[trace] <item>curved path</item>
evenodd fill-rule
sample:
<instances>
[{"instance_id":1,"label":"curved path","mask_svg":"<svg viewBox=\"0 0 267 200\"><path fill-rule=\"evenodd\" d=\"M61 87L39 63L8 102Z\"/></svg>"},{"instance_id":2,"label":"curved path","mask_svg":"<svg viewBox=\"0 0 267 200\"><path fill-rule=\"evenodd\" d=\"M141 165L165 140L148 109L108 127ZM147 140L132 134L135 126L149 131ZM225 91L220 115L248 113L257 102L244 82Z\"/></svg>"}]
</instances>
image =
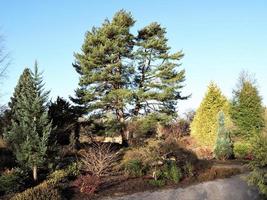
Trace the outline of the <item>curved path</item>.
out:
<instances>
[{"instance_id":1,"label":"curved path","mask_svg":"<svg viewBox=\"0 0 267 200\"><path fill-rule=\"evenodd\" d=\"M239 175L224 179L219 179L190 186L185 188L169 189L151 192L147 192L137 193L121 197L111 197L105 199L107 200L166 200L259 200L264 199L260 197L258 192L256 188L247 185L247 183L243 180L245 176L243 173L243 175Z\"/></svg>"}]
</instances>

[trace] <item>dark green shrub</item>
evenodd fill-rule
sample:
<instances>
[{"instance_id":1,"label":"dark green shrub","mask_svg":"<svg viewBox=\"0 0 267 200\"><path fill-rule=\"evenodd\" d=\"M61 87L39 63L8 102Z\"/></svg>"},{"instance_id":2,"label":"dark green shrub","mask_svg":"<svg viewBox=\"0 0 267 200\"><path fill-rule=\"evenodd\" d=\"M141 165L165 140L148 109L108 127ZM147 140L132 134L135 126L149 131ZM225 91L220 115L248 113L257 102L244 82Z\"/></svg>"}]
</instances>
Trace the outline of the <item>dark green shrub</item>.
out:
<instances>
[{"instance_id":1,"label":"dark green shrub","mask_svg":"<svg viewBox=\"0 0 267 200\"><path fill-rule=\"evenodd\" d=\"M178 168L175 162L171 162L169 163L164 165L163 169L162 170L163 174L165 179L170 180L176 183L177 183L181 180L182 176L182 173L180 168Z\"/></svg>"},{"instance_id":2,"label":"dark green shrub","mask_svg":"<svg viewBox=\"0 0 267 200\"><path fill-rule=\"evenodd\" d=\"M148 182L149 184L157 187L161 187L165 185L166 183L166 181L161 179L155 180L154 178L153 180L149 180Z\"/></svg>"},{"instance_id":3,"label":"dark green shrub","mask_svg":"<svg viewBox=\"0 0 267 200\"><path fill-rule=\"evenodd\" d=\"M247 142L243 142L239 141L240 142L236 142L235 141L233 150L235 158L242 159L244 159L248 157L251 153L251 144Z\"/></svg>"},{"instance_id":4,"label":"dark green shrub","mask_svg":"<svg viewBox=\"0 0 267 200\"><path fill-rule=\"evenodd\" d=\"M255 135L251 142L252 145L253 159L249 164L250 169L251 167L252 172L249 174L248 179L249 184L251 184L257 186L262 194L264 194L266 198L267 196L267 158L266 154L267 150L267 135L266 131L264 134Z\"/></svg>"},{"instance_id":5,"label":"dark green shrub","mask_svg":"<svg viewBox=\"0 0 267 200\"><path fill-rule=\"evenodd\" d=\"M126 163L125 168L126 173L130 175L131 176L139 177L144 175L145 173L145 168L142 163L141 161L136 159L137 160L131 160L127 162L129 163Z\"/></svg>"},{"instance_id":6,"label":"dark green shrub","mask_svg":"<svg viewBox=\"0 0 267 200\"><path fill-rule=\"evenodd\" d=\"M10 199L12 200L58 200L62 200L61 195L58 188L59 187L59 183L61 182L69 175L67 170L57 170L50 175L47 180L36 186L32 188L30 188L26 190L21 193L16 194L15 196Z\"/></svg>"},{"instance_id":7,"label":"dark green shrub","mask_svg":"<svg viewBox=\"0 0 267 200\"><path fill-rule=\"evenodd\" d=\"M17 168L4 172L0 177L0 194L6 194L16 192L22 189L24 185L24 181L26 180L27 175L21 170Z\"/></svg>"}]
</instances>

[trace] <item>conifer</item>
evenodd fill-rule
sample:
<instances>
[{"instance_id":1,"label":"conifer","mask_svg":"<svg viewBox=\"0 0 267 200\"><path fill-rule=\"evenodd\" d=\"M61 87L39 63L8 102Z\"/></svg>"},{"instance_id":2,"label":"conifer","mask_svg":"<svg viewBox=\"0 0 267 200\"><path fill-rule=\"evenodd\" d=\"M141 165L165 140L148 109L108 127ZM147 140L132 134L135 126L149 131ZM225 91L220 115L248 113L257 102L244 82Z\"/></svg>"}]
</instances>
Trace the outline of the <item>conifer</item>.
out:
<instances>
[{"instance_id":1,"label":"conifer","mask_svg":"<svg viewBox=\"0 0 267 200\"><path fill-rule=\"evenodd\" d=\"M230 158L231 155L233 154L232 143L231 143L229 131L225 128L225 119L224 114L221 110L218 114L218 126L217 137L214 152L215 158L218 159L224 160Z\"/></svg>"},{"instance_id":2,"label":"conifer","mask_svg":"<svg viewBox=\"0 0 267 200\"><path fill-rule=\"evenodd\" d=\"M18 162L22 167L31 168L33 172L33 177L36 182L37 178L37 169L43 165L45 160L48 147L48 140L51 130L52 125L48 118L46 104L48 96L48 92L44 92L43 86L44 86L41 75L38 71L37 63L35 63L35 69L33 74L30 69L26 68L20 78L10 105L12 105L13 113L12 123L10 129L4 135L7 141L9 142Z\"/></svg>"},{"instance_id":3,"label":"conifer","mask_svg":"<svg viewBox=\"0 0 267 200\"><path fill-rule=\"evenodd\" d=\"M85 106L90 115L103 119L112 113L120 126L120 131L125 141L124 127L123 127L128 114L126 107L131 97L131 92L129 88L130 79L133 69L128 59L132 57L133 41L133 36L130 32L130 28L134 25L134 20L130 13L122 10L117 12L111 21L106 20L101 27L97 28L94 27L91 31L87 32L81 53L76 53L75 56L76 60L74 66L76 70L80 75L79 83L80 87L76 90L76 97L72 99L74 102Z\"/></svg>"},{"instance_id":4,"label":"conifer","mask_svg":"<svg viewBox=\"0 0 267 200\"><path fill-rule=\"evenodd\" d=\"M244 139L248 139L252 137L253 133L260 133L264 126L264 108L262 104L262 99L256 86L255 81L250 78L247 74L243 72L240 76L239 81L238 88L233 91L234 96L231 105L230 113L233 121L237 128L236 136L240 136Z\"/></svg>"},{"instance_id":5,"label":"conifer","mask_svg":"<svg viewBox=\"0 0 267 200\"><path fill-rule=\"evenodd\" d=\"M201 146L205 146L209 147L213 149L215 145L218 127L218 123L217 118L218 112L223 111L225 116L225 121L226 127L230 126L231 122L229 114L229 102L215 83L211 83L208 87L208 88L207 92L200 105L196 112L196 114L191 125L191 134L196 140L199 144Z\"/></svg>"},{"instance_id":6,"label":"conifer","mask_svg":"<svg viewBox=\"0 0 267 200\"><path fill-rule=\"evenodd\" d=\"M170 53L171 48L167 44L168 41L166 37L166 30L157 23L152 23L139 31L136 41L137 50L135 53L137 64L135 76L135 83L136 89L134 94L135 100L134 112L135 116L139 115L141 113L148 113L153 112L164 113L172 116L176 115L176 107L178 100L189 98L181 95L182 84L185 80L185 70L179 70L180 61L183 57L183 53L180 51L174 53Z\"/></svg>"}]
</instances>

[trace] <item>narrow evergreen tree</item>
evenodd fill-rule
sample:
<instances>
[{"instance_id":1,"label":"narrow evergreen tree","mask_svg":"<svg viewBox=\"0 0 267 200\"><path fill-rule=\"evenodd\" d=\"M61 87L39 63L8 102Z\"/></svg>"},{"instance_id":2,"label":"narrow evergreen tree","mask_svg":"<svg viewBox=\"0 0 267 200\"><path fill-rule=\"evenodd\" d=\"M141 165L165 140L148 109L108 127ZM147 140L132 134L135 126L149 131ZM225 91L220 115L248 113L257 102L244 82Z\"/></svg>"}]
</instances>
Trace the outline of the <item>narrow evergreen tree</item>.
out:
<instances>
[{"instance_id":1,"label":"narrow evergreen tree","mask_svg":"<svg viewBox=\"0 0 267 200\"><path fill-rule=\"evenodd\" d=\"M229 133L226 129L225 126L225 117L223 112L221 110L218 114L218 125L217 138L214 151L215 158L218 159L224 160L229 158L232 154L233 153L232 148L232 146Z\"/></svg>"},{"instance_id":2,"label":"narrow evergreen tree","mask_svg":"<svg viewBox=\"0 0 267 200\"><path fill-rule=\"evenodd\" d=\"M16 110L18 109L17 105L17 101L19 94L24 93L26 89L31 83L30 78L31 80L31 73L29 69L25 69L19 79L17 86L16 86L12 97L11 98L9 104L8 102L8 107L5 111L3 117L5 122L3 124L1 128L3 133L9 131L11 128L11 119L15 121L17 121Z\"/></svg>"},{"instance_id":3,"label":"narrow evergreen tree","mask_svg":"<svg viewBox=\"0 0 267 200\"><path fill-rule=\"evenodd\" d=\"M183 56L183 52L170 53L171 48L167 45L166 30L157 23L152 23L139 31L136 41L137 50L135 54L137 62L137 68L135 76L135 96L134 115L137 116L141 113L157 112L169 115L176 115L176 108L177 100L188 98L181 95L182 84L185 80L185 70L178 71L178 67L180 66L179 62Z\"/></svg>"},{"instance_id":4,"label":"narrow evergreen tree","mask_svg":"<svg viewBox=\"0 0 267 200\"><path fill-rule=\"evenodd\" d=\"M52 124L48 121L48 115L46 109L46 103L48 95L48 92L44 92L41 74L38 73L37 63L35 63L35 69L34 73L31 73L30 69L26 68L23 73L15 90L15 94L12 105L14 109L15 108L12 120L12 124L9 131L5 132L5 137L10 144L15 154L16 158L18 162L21 166L31 168L33 172L33 176L34 180L37 180L37 168L43 165L45 160L47 149L48 148L47 144L51 129ZM24 88L19 90L18 88Z\"/></svg>"},{"instance_id":5,"label":"narrow evergreen tree","mask_svg":"<svg viewBox=\"0 0 267 200\"><path fill-rule=\"evenodd\" d=\"M118 123L120 124L122 137L125 138L123 125L128 114L126 105L128 104L131 97L131 92L129 88L131 74L133 69L128 59L132 57L133 39L133 35L129 32L134 23L134 21L130 13L128 13L122 10L122 11L117 12L111 21L106 20L100 28L94 28L86 34L85 40L82 48L82 52L75 54L75 58L76 58L74 66L76 70L80 75L79 87L76 91L76 98L72 98L73 102L86 106L91 115L97 116L103 119L109 114L111 113L115 116Z\"/></svg>"},{"instance_id":6,"label":"narrow evergreen tree","mask_svg":"<svg viewBox=\"0 0 267 200\"><path fill-rule=\"evenodd\" d=\"M246 139L250 138L254 132L259 133L264 126L264 108L262 105L262 99L259 94L259 92L255 84L255 81L248 77L248 75L243 72L240 76L239 80L239 84L237 89L233 91L234 96L232 101L230 113L234 123L238 127L237 135L242 137Z\"/></svg>"},{"instance_id":7,"label":"narrow evergreen tree","mask_svg":"<svg viewBox=\"0 0 267 200\"><path fill-rule=\"evenodd\" d=\"M19 79L17 86L15 88L13 95L10 100L10 103L9 101L8 105L10 109L9 111L12 119L15 121L17 121L16 110L18 110L18 99L20 99L20 95L22 94L26 94L27 92L26 93L27 88L32 87L32 77L30 69L26 68L23 72Z\"/></svg>"},{"instance_id":8,"label":"narrow evergreen tree","mask_svg":"<svg viewBox=\"0 0 267 200\"><path fill-rule=\"evenodd\" d=\"M226 127L230 126L231 122L229 114L229 103L225 96L223 95L217 85L213 83L212 83L208 86L208 90L205 96L196 112L196 114L191 125L191 135L196 139L200 146L207 146L213 149L215 145L218 127L217 116L219 111L223 111L225 115L225 121Z\"/></svg>"}]
</instances>

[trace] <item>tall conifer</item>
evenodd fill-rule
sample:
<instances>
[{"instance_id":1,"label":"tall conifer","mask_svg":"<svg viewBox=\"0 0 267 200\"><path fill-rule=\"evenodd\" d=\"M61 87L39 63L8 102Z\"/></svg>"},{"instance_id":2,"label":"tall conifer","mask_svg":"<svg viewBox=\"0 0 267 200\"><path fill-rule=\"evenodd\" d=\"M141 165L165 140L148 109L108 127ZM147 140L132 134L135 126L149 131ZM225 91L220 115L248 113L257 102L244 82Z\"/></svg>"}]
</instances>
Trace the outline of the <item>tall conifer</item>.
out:
<instances>
[{"instance_id":1,"label":"tall conifer","mask_svg":"<svg viewBox=\"0 0 267 200\"><path fill-rule=\"evenodd\" d=\"M191 134L197 141L201 146L207 146L212 148L213 149L215 145L218 127L217 115L222 110L225 116L225 121L226 127L230 125L231 119L230 121L229 110L229 103L225 96L222 93L216 84L212 83L208 86L208 90L199 107L196 112L196 114L191 125Z\"/></svg>"},{"instance_id":2,"label":"tall conifer","mask_svg":"<svg viewBox=\"0 0 267 200\"><path fill-rule=\"evenodd\" d=\"M176 115L176 110L177 100L188 98L181 95L182 84L185 80L185 70L179 70L180 63L179 62L184 54L180 51L174 53L170 53L171 48L167 44L168 41L166 37L166 30L157 23L152 23L139 31L136 41L137 50L135 54L137 62L137 67L135 75L135 100L134 113L136 116L140 114L140 112L145 113L155 112L164 113L168 115Z\"/></svg>"},{"instance_id":3,"label":"tall conifer","mask_svg":"<svg viewBox=\"0 0 267 200\"><path fill-rule=\"evenodd\" d=\"M31 168L33 172L33 176L34 180L37 180L37 169L44 164L48 147L48 140L51 130L51 123L48 119L48 115L46 109L46 101L47 103L48 92L44 92L42 78L38 71L37 63L35 63L35 68L34 73L31 73L30 69L26 68L20 78L17 86L15 90L14 97L12 100L12 105L11 109L13 109L12 122L10 129L5 133L5 137L10 144L15 154L17 160L19 164L23 167Z\"/></svg>"},{"instance_id":4,"label":"tall conifer","mask_svg":"<svg viewBox=\"0 0 267 200\"><path fill-rule=\"evenodd\" d=\"M238 85L237 89L233 91L234 96L232 101L231 108L231 116L235 125L237 126L237 136L241 136L245 139L249 139L255 133L260 133L264 126L264 108L262 104L262 99L256 86L255 81L251 78L246 73L242 72L240 76Z\"/></svg>"},{"instance_id":5,"label":"tall conifer","mask_svg":"<svg viewBox=\"0 0 267 200\"><path fill-rule=\"evenodd\" d=\"M124 141L127 141L127 129L125 121L130 118L153 113L157 115L162 114L165 116L173 117L176 113L177 100L188 98L181 95L181 91L185 77L185 70L179 70L180 63L179 62L183 56L182 52L171 53L171 48L167 45L166 30L157 23L152 23L139 31L136 37L130 33L130 29L134 24L134 20L131 14L122 10L116 13L111 21L106 20L101 27L93 29L87 33L83 44L81 53L75 54L75 62L73 65L80 76L79 87L76 91L76 97L72 101L85 107L91 117L98 117L105 122L112 122L113 126L110 129L118 127Z\"/></svg>"},{"instance_id":6,"label":"tall conifer","mask_svg":"<svg viewBox=\"0 0 267 200\"><path fill-rule=\"evenodd\" d=\"M134 21L131 14L122 10L122 11L117 12L111 21L106 20L101 27L93 29L87 33L82 48L82 52L75 54L75 58L76 58L74 66L76 70L80 75L79 87L76 91L76 98L72 98L73 101L87 107L91 115L97 116L103 119L107 117L107 115L113 114L120 125L121 123L121 133L124 139L125 137L123 126L128 113L126 107L131 97L131 92L129 88L131 74L133 69L129 60L131 57L133 45L133 36L130 32L130 28L134 25Z\"/></svg>"}]
</instances>

